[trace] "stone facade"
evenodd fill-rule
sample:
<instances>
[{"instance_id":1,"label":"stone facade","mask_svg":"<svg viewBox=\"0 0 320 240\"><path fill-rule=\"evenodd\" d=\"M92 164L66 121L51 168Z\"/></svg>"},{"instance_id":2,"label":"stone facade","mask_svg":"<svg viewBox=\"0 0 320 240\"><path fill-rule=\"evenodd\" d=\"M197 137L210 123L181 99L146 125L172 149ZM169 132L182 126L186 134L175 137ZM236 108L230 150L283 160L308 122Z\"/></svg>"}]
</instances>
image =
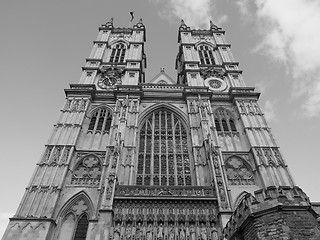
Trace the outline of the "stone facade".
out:
<instances>
[{"instance_id":1,"label":"stone facade","mask_svg":"<svg viewBox=\"0 0 320 240\"><path fill-rule=\"evenodd\" d=\"M168 76L163 69L152 79L145 79L146 57L143 46L146 40L145 29L142 19L131 28L115 28L112 19L99 28L99 33L78 84L70 84L70 88L65 90L66 102L37 166L16 213L11 219L2 240L44 239L73 240L95 239L133 240L137 239L154 240L186 240L249 239L319 239L319 230L316 219L316 215L304 193L294 185L292 178L258 103L259 94L251 87L245 86L242 73L232 55L230 45L225 41L225 31L210 22L210 28L205 30L192 30L182 20L178 37L179 47L176 62L177 82Z\"/></svg>"}]
</instances>

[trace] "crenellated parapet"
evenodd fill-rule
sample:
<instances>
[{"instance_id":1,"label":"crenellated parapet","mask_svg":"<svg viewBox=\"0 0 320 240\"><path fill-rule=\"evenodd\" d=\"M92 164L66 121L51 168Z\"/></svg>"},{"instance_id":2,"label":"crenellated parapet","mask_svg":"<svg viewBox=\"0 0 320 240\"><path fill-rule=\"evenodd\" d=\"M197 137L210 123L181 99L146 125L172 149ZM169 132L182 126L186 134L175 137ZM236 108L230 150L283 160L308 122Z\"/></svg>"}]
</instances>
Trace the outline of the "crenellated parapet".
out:
<instances>
[{"instance_id":1,"label":"crenellated parapet","mask_svg":"<svg viewBox=\"0 0 320 240\"><path fill-rule=\"evenodd\" d=\"M311 203L307 195L297 186L292 187L284 186L276 187L273 186L253 192L254 194L247 193L232 214L223 231L224 237L229 240L233 240L242 239L246 240L255 239L269 239L268 236L272 236L277 237L271 239L289 239L288 236L296 236L296 239L319 239L320 233L318 229L316 220L317 214L311 207ZM306 222L310 227L309 231L299 231L304 228ZM304 238L308 236L311 238Z\"/></svg>"}]
</instances>

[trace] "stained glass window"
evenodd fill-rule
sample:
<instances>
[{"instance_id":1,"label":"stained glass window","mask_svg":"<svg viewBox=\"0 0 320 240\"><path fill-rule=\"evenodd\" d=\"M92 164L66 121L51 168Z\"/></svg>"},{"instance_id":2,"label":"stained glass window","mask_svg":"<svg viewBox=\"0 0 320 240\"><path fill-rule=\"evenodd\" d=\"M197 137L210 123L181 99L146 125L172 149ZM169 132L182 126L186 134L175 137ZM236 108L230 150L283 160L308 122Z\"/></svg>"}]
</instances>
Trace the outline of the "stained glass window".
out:
<instances>
[{"instance_id":1,"label":"stained glass window","mask_svg":"<svg viewBox=\"0 0 320 240\"><path fill-rule=\"evenodd\" d=\"M214 65L215 63L213 55L213 49L211 47L204 45L202 45L198 47L198 51L200 59L200 64L210 65Z\"/></svg>"},{"instance_id":2,"label":"stained glass window","mask_svg":"<svg viewBox=\"0 0 320 240\"><path fill-rule=\"evenodd\" d=\"M112 113L105 108L100 108L93 113L91 117L88 129L88 132L96 133L100 133L105 134L103 133L108 133L110 129L112 120Z\"/></svg>"},{"instance_id":3,"label":"stained glass window","mask_svg":"<svg viewBox=\"0 0 320 240\"><path fill-rule=\"evenodd\" d=\"M84 240L86 239L87 231L89 223L88 219L86 214L83 214L79 219L77 225L74 237L74 240Z\"/></svg>"},{"instance_id":4,"label":"stained glass window","mask_svg":"<svg viewBox=\"0 0 320 240\"><path fill-rule=\"evenodd\" d=\"M110 62L117 63L124 63L124 61L126 49L125 45L121 43L120 43L116 45L112 50L110 58Z\"/></svg>"},{"instance_id":5,"label":"stained glass window","mask_svg":"<svg viewBox=\"0 0 320 240\"><path fill-rule=\"evenodd\" d=\"M172 112L162 108L149 115L149 116L142 126L140 130L139 152L138 157L137 174L136 181L137 185L160 185L164 186L171 185L192 185L191 166L189 155L188 140L187 132L185 127L177 115Z\"/></svg>"}]
</instances>

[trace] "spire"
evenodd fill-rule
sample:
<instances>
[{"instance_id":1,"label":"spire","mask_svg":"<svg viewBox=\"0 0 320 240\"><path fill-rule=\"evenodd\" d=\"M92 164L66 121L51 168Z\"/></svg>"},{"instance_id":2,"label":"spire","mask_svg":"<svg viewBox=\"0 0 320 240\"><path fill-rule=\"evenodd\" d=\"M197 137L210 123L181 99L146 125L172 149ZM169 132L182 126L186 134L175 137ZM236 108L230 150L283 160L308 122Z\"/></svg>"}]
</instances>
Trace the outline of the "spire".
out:
<instances>
[{"instance_id":1,"label":"spire","mask_svg":"<svg viewBox=\"0 0 320 240\"><path fill-rule=\"evenodd\" d=\"M216 30L219 28L212 22L214 21L210 20L210 30Z\"/></svg>"},{"instance_id":2,"label":"spire","mask_svg":"<svg viewBox=\"0 0 320 240\"><path fill-rule=\"evenodd\" d=\"M104 26L109 28L113 28L113 17L111 17L111 18Z\"/></svg>"},{"instance_id":3,"label":"spire","mask_svg":"<svg viewBox=\"0 0 320 240\"><path fill-rule=\"evenodd\" d=\"M144 24L142 23L142 19L141 17L137 24L132 27L134 28L145 28Z\"/></svg>"},{"instance_id":4,"label":"spire","mask_svg":"<svg viewBox=\"0 0 320 240\"><path fill-rule=\"evenodd\" d=\"M185 30L190 29L185 23L183 19L181 19L181 24L179 28L179 30Z\"/></svg>"}]
</instances>

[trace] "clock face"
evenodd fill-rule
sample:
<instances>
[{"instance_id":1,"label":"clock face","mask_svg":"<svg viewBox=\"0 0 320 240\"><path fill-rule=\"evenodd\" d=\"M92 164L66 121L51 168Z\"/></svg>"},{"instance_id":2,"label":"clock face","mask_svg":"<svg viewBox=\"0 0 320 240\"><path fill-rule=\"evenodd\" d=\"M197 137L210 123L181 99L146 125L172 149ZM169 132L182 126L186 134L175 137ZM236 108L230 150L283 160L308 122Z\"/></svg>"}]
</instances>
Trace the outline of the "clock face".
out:
<instances>
[{"instance_id":1,"label":"clock face","mask_svg":"<svg viewBox=\"0 0 320 240\"><path fill-rule=\"evenodd\" d=\"M205 86L208 86L211 91L224 91L227 87L227 85L225 81L219 78L213 77L209 78L204 81Z\"/></svg>"},{"instance_id":2,"label":"clock face","mask_svg":"<svg viewBox=\"0 0 320 240\"><path fill-rule=\"evenodd\" d=\"M114 86L115 85L117 80L115 79L117 78L112 77L105 76L101 77L98 81L98 86L103 89L106 89Z\"/></svg>"}]
</instances>

